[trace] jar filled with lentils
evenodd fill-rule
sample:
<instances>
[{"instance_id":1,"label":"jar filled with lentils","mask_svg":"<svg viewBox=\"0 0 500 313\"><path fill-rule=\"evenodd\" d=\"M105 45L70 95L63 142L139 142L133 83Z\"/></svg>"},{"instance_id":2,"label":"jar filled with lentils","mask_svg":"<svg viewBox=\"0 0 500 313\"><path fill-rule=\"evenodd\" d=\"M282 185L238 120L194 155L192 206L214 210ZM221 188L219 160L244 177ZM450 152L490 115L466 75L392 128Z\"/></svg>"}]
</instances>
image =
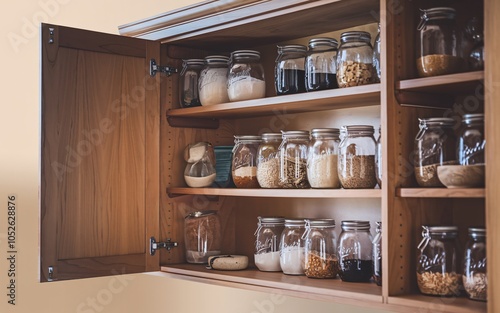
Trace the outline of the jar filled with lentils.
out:
<instances>
[{"instance_id":1,"label":"jar filled with lentils","mask_svg":"<svg viewBox=\"0 0 500 313\"><path fill-rule=\"evenodd\" d=\"M336 254L337 242L337 238L334 230L335 228L335 220L331 219L313 219L311 220L306 220L306 230L304 234L305 242L305 260L304 271L306 276L310 278L336 278L339 269L338 264L338 259Z\"/></svg>"},{"instance_id":2,"label":"jar filled with lentils","mask_svg":"<svg viewBox=\"0 0 500 313\"><path fill-rule=\"evenodd\" d=\"M280 187L283 188L311 188L310 187L307 177L307 155L309 140L309 131L282 131L282 142L279 147L280 151Z\"/></svg>"},{"instance_id":3,"label":"jar filled with lentils","mask_svg":"<svg viewBox=\"0 0 500 313\"><path fill-rule=\"evenodd\" d=\"M279 163L280 165L279 152L279 147L282 140L282 133L264 133L261 135L262 141L259 146L257 156L257 179L261 188L280 188Z\"/></svg>"}]
</instances>

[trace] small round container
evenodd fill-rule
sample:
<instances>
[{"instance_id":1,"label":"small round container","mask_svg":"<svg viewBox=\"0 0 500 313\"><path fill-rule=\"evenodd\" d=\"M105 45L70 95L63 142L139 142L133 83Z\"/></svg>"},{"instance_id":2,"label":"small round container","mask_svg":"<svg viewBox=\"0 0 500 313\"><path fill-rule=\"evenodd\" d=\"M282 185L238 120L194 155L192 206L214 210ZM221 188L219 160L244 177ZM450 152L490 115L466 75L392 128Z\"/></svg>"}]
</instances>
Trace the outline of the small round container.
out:
<instances>
[{"instance_id":1,"label":"small round container","mask_svg":"<svg viewBox=\"0 0 500 313\"><path fill-rule=\"evenodd\" d=\"M331 219L315 219L311 220L306 220L306 231L304 234L303 238L305 238L305 262L304 271L306 276L310 278L335 278L338 273L338 261L336 253L337 239L335 232L335 220Z\"/></svg>"},{"instance_id":2,"label":"small round container","mask_svg":"<svg viewBox=\"0 0 500 313\"><path fill-rule=\"evenodd\" d=\"M275 86L277 95L282 95L306 92L305 83L305 59L307 52L307 48L302 45L286 45L284 46L278 46L278 56L276 60L275 71Z\"/></svg>"},{"instance_id":3,"label":"small round container","mask_svg":"<svg viewBox=\"0 0 500 313\"><path fill-rule=\"evenodd\" d=\"M486 243L486 228L469 228L469 237L465 247L463 269L463 282L464 288L470 299L483 301L487 301L487 288L488 284L487 279Z\"/></svg>"},{"instance_id":4,"label":"small round container","mask_svg":"<svg viewBox=\"0 0 500 313\"><path fill-rule=\"evenodd\" d=\"M284 229L285 218L281 217L258 217L258 226L255 233L256 239L255 253L254 258L255 264L260 271L281 271L280 262L280 255L281 235Z\"/></svg>"},{"instance_id":5,"label":"small round container","mask_svg":"<svg viewBox=\"0 0 500 313\"><path fill-rule=\"evenodd\" d=\"M305 231L305 225L306 223L304 219L285 219L285 227L281 235L280 256L280 266L284 274L293 275L304 275L305 253L305 241L302 237Z\"/></svg>"},{"instance_id":6,"label":"small round container","mask_svg":"<svg viewBox=\"0 0 500 313\"><path fill-rule=\"evenodd\" d=\"M339 266L340 270L339 275L342 281L351 282L368 282L372 277L373 265L372 242L372 237L370 233L370 225L369 221L342 221L342 231L340 235L338 248Z\"/></svg>"},{"instance_id":7,"label":"small round container","mask_svg":"<svg viewBox=\"0 0 500 313\"><path fill-rule=\"evenodd\" d=\"M486 141L484 135L484 114L465 114L463 117L461 130L458 139L458 159L460 165L477 165L485 163L485 147Z\"/></svg>"},{"instance_id":8,"label":"small round container","mask_svg":"<svg viewBox=\"0 0 500 313\"><path fill-rule=\"evenodd\" d=\"M377 225L376 230L376 234L373 240L373 279L378 286L382 286L382 222L377 222L376 225Z\"/></svg>"},{"instance_id":9,"label":"small round container","mask_svg":"<svg viewBox=\"0 0 500 313\"><path fill-rule=\"evenodd\" d=\"M238 50L231 53L230 65L228 74L227 89L229 99L231 102L236 101L241 101L261 98L265 97L266 87L264 75L264 70L260 61L260 52L252 50Z\"/></svg>"},{"instance_id":10,"label":"small round container","mask_svg":"<svg viewBox=\"0 0 500 313\"><path fill-rule=\"evenodd\" d=\"M375 72L373 64L373 49L371 45L371 36L368 32L358 31L342 32L341 39L341 44L338 51L337 60L337 78L338 86L341 88L357 86L368 84L375 82Z\"/></svg>"},{"instance_id":11,"label":"small round container","mask_svg":"<svg viewBox=\"0 0 500 313\"><path fill-rule=\"evenodd\" d=\"M193 212L187 215L184 220L184 234L186 250L186 261L189 263L207 263L210 256L221 254L221 243L222 239L220 221L216 211L209 210L205 211L199 211Z\"/></svg>"},{"instance_id":12,"label":"small round container","mask_svg":"<svg viewBox=\"0 0 500 313\"><path fill-rule=\"evenodd\" d=\"M279 148L280 150L280 188L310 188L307 177L307 155L309 140L309 131L282 131L282 142Z\"/></svg>"},{"instance_id":13,"label":"small round container","mask_svg":"<svg viewBox=\"0 0 500 313\"><path fill-rule=\"evenodd\" d=\"M200 106L201 104L199 97L198 88L198 83L201 71L204 65L204 59L188 59L183 61L183 67L180 74L179 89L180 103L181 107L191 107Z\"/></svg>"},{"instance_id":14,"label":"small round container","mask_svg":"<svg viewBox=\"0 0 500 313\"><path fill-rule=\"evenodd\" d=\"M337 167L338 163L338 154L340 139L339 140L340 130L337 128L317 128L311 130L311 138L308 149L307 172L307 176L309 183L312 188L340 188L340 184Z\"/></svg>"},{"instance_id":15,"label":"small round container","mask_svg":"<svg viewBox=\"0 0 500 313\"><path fill-rule=\"evenodd\" d=\"M279 163L280 162L279 155L279 147L282 140L282 133L264 133L261 135L262 141L259 146L257 156L257 179L261 188L280 188Z\"/></svg>"},{"instance_id":16,"label":"small round container","mask_svg":"<svg viewBox=\"0 0 500 313\"><path fill-rule=\"evenodd\" d=\"M336 39L324 37L314 38L309 41L305 67L306 89L308 92L313 91L331 89L337 88L336 69L336 63L338 43Z\"/></svg>"},{"instance_id":17,"label":"small round container","mask_svg":"<svg viewBox=\"0 0 500 313\"><path fill-rule=\"evenodd\" d=\"M217 56L207 56L204 60L204 67L201 71L198 86L200 101L203 106L206 106L229 102L229 99L227 89L227 82L228 62L229 58L225 56Z\"/></svg>"},{"instance_id":18,"label":"small round container","mask_svg":"<svg viewBox=\"0 0 500 313\"><path fill-rule=\"evenodd\" d=\"M258 188L259 186L257 178L257 160L258 148L261 142L261 136L250 136L246 135L242 136L237 136L235 136L235 145L233 149L232 162L232 176L234 184L239 188Z\"/></svg>"}]
</instances>

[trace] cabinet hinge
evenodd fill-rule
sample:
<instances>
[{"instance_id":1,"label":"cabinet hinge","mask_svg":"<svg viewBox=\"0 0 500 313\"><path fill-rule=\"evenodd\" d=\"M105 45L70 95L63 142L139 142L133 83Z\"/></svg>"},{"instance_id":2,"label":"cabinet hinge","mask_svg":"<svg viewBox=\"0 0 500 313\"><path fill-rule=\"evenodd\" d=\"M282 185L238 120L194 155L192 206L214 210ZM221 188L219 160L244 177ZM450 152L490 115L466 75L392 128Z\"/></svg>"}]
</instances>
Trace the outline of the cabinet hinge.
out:
<instances>
[{"instance_id":1,"label":"cabinet hinge","mask_svg":"<svg viewBox=\"0 0 500 313\"><path fill-rule=\"evenodd\" d=\"M49 282L54 281L56 280L54 272L54 267L52 266L48 266L48 277L47 281Z\"/></svg>"},{"instance_id":2,"label":"cabinet hinge","mask_svg":"<svg viewBox=\"0 0 500 313\"><path fill-rule=\"evenodd\" d=\"M168 239L164 242L156 242L155 238L151 236L150 241L150 255L155 255L156 251L157 250L161 248L167 248L165 249L170 250L174 247L178 247L178 243L176 242L172 242L170 238Z\"/></svg>"},{"instance_id":3,"label":"cabinet hinge","mask_svg":"<svg viewBox=\"0 0 500 313\"><path fill-rule=\"evenodd\" d=\"M153 77L155 76L157 72L163 73L168 76L169 76L174 73L176 73L179 71L175 68L167 66L163 66L157 65L156 61L155 59L151 59L150 62L150 76Z\"/></svg>"}]
</instances>

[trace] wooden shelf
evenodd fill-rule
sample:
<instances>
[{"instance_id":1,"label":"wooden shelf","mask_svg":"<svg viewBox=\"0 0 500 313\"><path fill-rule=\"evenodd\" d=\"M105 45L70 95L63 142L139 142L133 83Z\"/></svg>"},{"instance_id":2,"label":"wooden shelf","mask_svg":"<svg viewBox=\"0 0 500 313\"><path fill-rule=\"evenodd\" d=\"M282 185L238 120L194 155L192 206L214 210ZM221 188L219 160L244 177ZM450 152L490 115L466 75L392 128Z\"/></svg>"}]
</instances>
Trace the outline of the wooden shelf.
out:
<instances>
[{"instance_id":1,"label":"wooden shelf","mask_svg":"<svg viewBox=\"0 0 500 313\"><path fill-rule=\"evenodd\" d=\"M470 72L454 74L404 80L397 83L396 89L407 91L415 91L438 94L453 94L474 91L484 79L484 71L476 71L474 72Z\"/></svg>"},{"instance_id":2,"label":"wooden shelf","mask_svg":"<svg viewBox=\"0 0 500 313\"><path fill-rule=\"evenodd\" d=\"M408 310L408 312L433 312L466 313L486 312L487 305L486 302L474 301L464 297L455 298L453 297L439 297L427 296L419 294L394 297L388 297L387 304L412 307L416 310Z\"/></svg>"},{"instance_id":3,"label":"wooden shelf","mask_svg":"<svg viewBox=\"0 0 500 313\"><path fill-rule=\"evenodd\" d=\"M412 198L485 198L485 188L398 188L396 192L397 196L401 197Z\"/></svg>"}]
</instances>

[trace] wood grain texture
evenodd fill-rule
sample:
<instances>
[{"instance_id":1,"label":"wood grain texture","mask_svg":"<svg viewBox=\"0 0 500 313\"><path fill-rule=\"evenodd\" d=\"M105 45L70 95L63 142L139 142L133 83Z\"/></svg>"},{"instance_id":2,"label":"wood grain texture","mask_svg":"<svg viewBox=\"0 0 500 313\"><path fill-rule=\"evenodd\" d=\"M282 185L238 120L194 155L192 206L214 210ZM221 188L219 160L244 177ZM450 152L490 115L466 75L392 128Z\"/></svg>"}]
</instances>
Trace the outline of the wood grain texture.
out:
<instances>
[{"instance_id":1,"label":"wood grain texture","mask_svg":"<svg viewBox=\"0 0 500 313\"><path fill-rule=\"evenodd\" d=\"M484 198L486 193L484 188L450 188L452 189L444 188L398 188L396 192L397 196L401 197L416 198Z\"/></svg>"}]
</instances>

